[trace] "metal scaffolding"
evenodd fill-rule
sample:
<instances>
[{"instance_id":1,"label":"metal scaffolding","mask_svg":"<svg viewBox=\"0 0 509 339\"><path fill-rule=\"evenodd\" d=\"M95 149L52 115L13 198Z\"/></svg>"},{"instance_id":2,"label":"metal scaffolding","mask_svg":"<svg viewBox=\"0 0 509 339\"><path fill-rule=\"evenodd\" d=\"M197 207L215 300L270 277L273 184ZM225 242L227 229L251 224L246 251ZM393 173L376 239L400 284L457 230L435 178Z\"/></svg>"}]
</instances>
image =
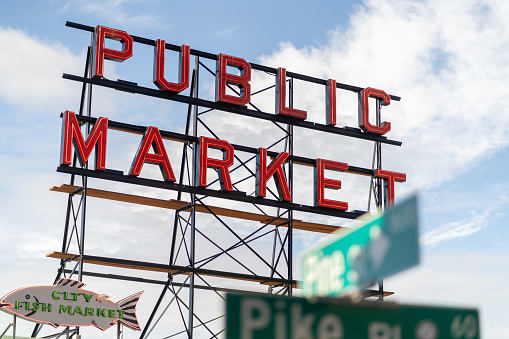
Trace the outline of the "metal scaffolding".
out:
<instances>
[{"instance_id":1,"label":"metal scaffolding","mask_svg":"<svg viewBox=\"0 0 509 339\"><path fill-rule=\"evenodd\" d=\"M226 193L216 189L220 179L212 180L205 189L197 184L196 165L200 134L217 139L225 139L207 121L207 117L217 112L233 112L251 118L260 118L272 124L277 133L265 147L269 157L275 158L281 151L290 153L289 160L282 166L292 194L294 164L314 165L314 160L294 155L294 126L375 141L373 169L352 167L349 172L372 176L369 201L373 190L376 208L382 208L384 180L374 177L374 169L381 169L381 143L397 145L402 143L377 135L364 133L351 129L326 126L274 115L270 117L254 104L238 108L218 103L211 103L199 97L200 77L216 75L202 60L214 60L218 56L192 50L195 60L189 96L170 94L122 81L114 81L92 77L91 64L92 50L89 46L84 77L64 74L64 78L83 83L78 120L89 133L96 119L91 116L92 85L187 103L187 116L184 134L161 131L163 138L182 142L180 173L176 183L160 183L159 181L128 176L111 171L96 171L78 165L76 154L72 166L60 166L57 171L71 175L69 185L62 185L51 190L68 193L68 199L61 252L54 252L48 256L60 259L60 266L55 281L62 277L75 277L80 281L86 276L134 281L162 286L159 296L153 303L152 311L138 338L152 338L155 330L167 326L169 317L180 320L180 326L172 326L164 338L181 337L203 337L216 338L224 336L224 314L211 314L206 303L210 300L224 301L224 292L251 291L268 293L291 296L298 283L294 278L293 259L294 229L328 233L338 228L294 219L294 210L351 219L361 216L363 211L346 211L317 208L283 201L276 190L267 187L271 199L261 199L241 187L244 182L254 180L258 150L247 146L233 145L241 154L235 153L235 166L230 171L236 180L233 184L234 191ZM168 256L168 264L153 263L89 255L85 246L87 203L88 197L93 197L159 207L175 210ZM177 198L171 201L103 191L88 187L88 179L92 177L117 182L177 191ZM85 263L166 273L166 280L141 279L133 276L98 273L84 270ZM288 72L288 107L293 107L294 80L324 83L316 79ZM138 134L144 132L142 127L110 121L110 128ZM244 210L228 209L215 205L222 199L241 202ZM379 291L366 291L366 295L382 298L386 294L380 281ZM275 71L267 67L253 64L253 68L275 77ZM235 223L239 220L249 221L254 227L239 229ZM68 22L68 26L92 32L94 28ZM258 243L270 244L270 253L260 253ZM339 83L337 87L356 92L360 89ZM153 41L135 37L134 41L151 45ZM33 338L39 333L41 326L37 325L32 333ZM253 96L276 87L272 86L251 94ZM377 107L377 125L380 124L380 103ZM177 50L178 46L170 46L170 49ZM232 93L239 93L230 86ZM72 253L72 245L78 252Z\"/></svg>"}]
</instances>

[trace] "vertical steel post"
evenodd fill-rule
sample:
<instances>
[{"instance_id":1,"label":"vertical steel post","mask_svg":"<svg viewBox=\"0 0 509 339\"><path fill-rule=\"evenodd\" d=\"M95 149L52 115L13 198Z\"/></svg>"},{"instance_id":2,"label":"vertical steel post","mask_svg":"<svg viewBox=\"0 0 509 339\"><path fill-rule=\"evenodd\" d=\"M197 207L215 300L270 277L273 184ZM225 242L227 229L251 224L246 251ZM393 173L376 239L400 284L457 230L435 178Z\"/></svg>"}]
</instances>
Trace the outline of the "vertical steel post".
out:
<instances>
[{"instance_id":1,"label":"vertical steel post","mask_svg":"<svg viewBox=\"0 0 509 339\"><path fill-rule=\"evenodd\" d=\"M288 254L288 261L287 265L288 269L288 280L293 280L293 210L288 210L288 226L287 230L288 234L287 242ZM289 159L288 166L288 177L290 194L293 202L293 161ZM289 124L287 127L288 151L292 157L293 155L293 125ZM293 108L293 104L294 92L293 83L294 79L290 77L289 90L289 107ZM288 286L288 295L291 296L293 291L293 287L290 283Z\"/></svg>"},{"instance_id":2,"label":"vertical steel post","mask_svg":"<svg viewBox=\"0 0 509 339\"><path fill-rule=\"evenodd\" d=\"M67 242L68 232L71 210L72 200L73 196L69 193L65 222L64 233L62 245L62 253L67 253ZM82 116L85 102L86 92L87 87L91 90L91 84L83 83L82 88L80 103L79 111L79 115ZM90 71L91 67L90 68L92 48L89 45L88 49L85 67L84 76L86 79L91 77ZM75 167L77 160L77 155L78 154L74 153L73 162L72 166ZM75 175L71 173L70 185L74 185ZM54 281L58 280L59 276Z\"/></svg>"},{"instance_id":3,"label":"vertical steel post","mask_svg":"<svg viewBox=\"0 0 509 339\"><path fill-rule=\"evenodd\" d=\"M78 238L79 242L79 251L80 259L79 257L78 276L78 280L82 282L83 276L83 260L85 244L85 237L86 215L86 207L87 193L88 179L85 175L82 178L82 184L83 190L81 200L81 225L80 234ZM92 84L89 84L88 91L86 112L86 116L89 117L91 116L92 95ZM91 128L90 123L86 123L87 134L87 138L90 133ZM91 38L91 46L93 46L94 37L94 33L92 33ZM76 334L79 339L79 327L76 327ZM89 75L91 78L92 71L90 66L89 69ZM88 164L89 163L85 164L85 168L88 168Z\"/></svg>"},{"instance_id":4,"label":"vertical steel post","mask_svg":"<svg viewBox=\"0 0 509 339\"><path fill-rule=\"evenodd\" d=\"M176 211L174 221L172 237L170 253L170 258L169 262L171 266L175 264L175 251L177 230L178 228L180 211ZM187 152L189 145L185 143L182 150L182 154L179 179L179 184L184 184L185 170L188 158L187 156ZM186 122L185 135L190 135L191 123L193 112L193 105L189 104ZM195 94L195 88L198 84L197 83L197 70L195 69L192 74L191 86L190 91L190 96L197 98L197 91ZM182 191L177 191L177 200L181 200L182 195ZM192 167L194 164L192 162ZM191 134L195 132L191 132Z\"/></svg>"},{"instance_id":5,"label":"vertical steel post","mask_svg":"<svg viewBox=\"0 0 509 339\"><path fill-rule=\"evenodd\" d=\"M86 205L87 183L87 177L83 177L83 191L81 201L81 213L82 211L81 220L81 225L80 234L79 241L80 239L79 246L79 253L80 259L79 257L78 280L82 282L83 272L83 267L84 245L85 232L86 212Z\"/></svg>"},{"instance_id":6,"label":"vertical steel post","mask_svg":"<svg viewBox=\"0 0 509 339\"><path fill-rule=\"evenodd\" d=\"M376 207L379 212L383 209L383 196L382 194L383 190L382 178L376 178ZM381 143L382 142L376 141L376 169L382 169ZM379 126L381 125L381 109L380 101L377 97L376 104L376 125Z\"/></svg>"},{"instance_id":7,"label":"vertical steel post","mask_svg":"<svg viewBox=\"0 0 509 339\"><path fill-rule=\"evenodd\" d=\"M190 229L190 267L195 268L195 237L196 215L196 197L194 193L191 196L191 214L190 218L191 222ZM189 339L193 339L194 307L194 291L195 273L191 271L189 278L189 308L188 327L187 325ZM196 177L197 173L197 166L198 156L197 152L198 146L198 140L193 147L192 172L192 186L197 186L198 181ZM193 136L197 138L198 118L198 108L195 104L193 114ZM199 58L197 55L195 59L196 83L194 96L198 97Z\"/></svg>"},{"instance_id":8,"label":"vertical steel post","mask_svg":"<svg viewBox=\"0 0 509 339\"><path fill-rule=\"evenodd\" d=\"M376 199L375 197L377 211L381 212L385 205L383 202L383 178L376 178ZM382 161L381 146L381 142L377 141L375 142L376 148L376 169L382 169ZM376 98L376 125L379 126L381 125L381 104L380 99ZM382 302L384 298L383 293L383 280L379 280L378 284L380 295L378 300Z\"/></svg>"},{"instance_id":9,"label":"vertical steel post","mask_svg":"<svg viewBox=\"0 0 509 339\"><path fill-rule=\"evenodd\" d=\"M82 179L82 184L83 190L81 200L81 227L79 239L79 249L80 259L78 271L78 280L82 282L83 272L83 259L85 244L85 237L86 215L86 209L87 193L88 179L85 175ZM87 109L86 116L91 118L92 92L92 86L93 85L89 84L87 102ZM86 126L87 132L87 138L91 131L91 127L88 122ZM91 69L89 66L89 76L91 73ZM88 164L89 163L85 164L85 168L88 168Z\"/></svg>"}]
</instances>

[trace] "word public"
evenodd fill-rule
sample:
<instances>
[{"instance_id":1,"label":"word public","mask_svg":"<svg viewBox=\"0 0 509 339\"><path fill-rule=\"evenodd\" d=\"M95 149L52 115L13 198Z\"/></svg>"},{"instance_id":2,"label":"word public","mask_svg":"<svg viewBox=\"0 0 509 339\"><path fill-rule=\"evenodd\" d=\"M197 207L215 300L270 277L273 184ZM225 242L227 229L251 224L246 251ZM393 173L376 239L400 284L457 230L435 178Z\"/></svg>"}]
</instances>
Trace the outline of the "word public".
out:
<instances>
[{"instance_id":1,"label":"word public","mask_svg":"<svg viewBox=\"0 0 509 339\"><path fill-rule=\"evenodd\" d=\"M251 65L244 59L219 53L217 58L216 69L216 87L215 96L216 101L242 106L249 104L251 100ZM102 26L96 26L94 34L93 45L92 69L94 77L104 77L104 59L119 62L127 60L133 55L133 39L127 32ZM180 93L189 87L190 83L189 75L190 67L190 48L187 44L180 47L179 57L178 82L169 82L165 77L165 40L157 39L155 44L153 72L153 82L160 90ZM391 97L383 90L368 87L359 92L358 124L362 131L382 135L391 130L391 122L384 122L379 125L372 125L369 121L369 97L378 98L382 105L390 105ZM280 115L284 115L303 120L307 119L307 111L287 106L286 93L286 69L281 67L277 69L276 82L275 112ZM336 80L328 79L325 86L326 102L326 125L336 125ZM106 38L121 42L122 46L121 51L104 47ZM239 88L239 95L227 94L227 87L232 85ZM239 75L228 73L226 67L233 67L239 70Z\"/></svg>"},{"instance_id":2,"label":"word public","mask_svg":"<svg viewBox=\"0 0 509 339\"><path fill-rule=\"evenodd\" d=\"M95 169L104 171L106 167L106 151L108 128L108 119L103 117L98 118L86 141L83 136L75 113L71 111L64 111L62 126L62 137L60 161L60 165L71 165L73 157L73 144L79 161L82 166L86 164L94 148L96 149L95 160ZM228 141L200 136L197 146L197 184L202 187L207 187L207 168L214 169L218 174L222 191L234 191L228 168L234 164L234 148ZM145 163L158 165L165 181L175 182L176 178L166 151L160 131L157 127L150 126L146 130L129 171L129 176L139 176ZM291 154L287 152L282 152L268 165L267 148L259 148L257 154L255 195L259 197L266 197L267 182L273 176L278 191L280 200L293 201L284 171L283 166ZM349 170L349 165L345 163L322 159L316 159L314 174L314 205L342 210L348 210L348 203L325 198L325 189L341 189L341 181L325 177L325 169L343 172ZM390 205L394 202L394 182L406 182L406 174L378 169L374 172L376 176L387 180L388 193L387 197ZM209 157L208 149L215 149L221 151L222 155L220 159ZM151 146L154 152L150 153Z\"/></svg>"}]
</instances>

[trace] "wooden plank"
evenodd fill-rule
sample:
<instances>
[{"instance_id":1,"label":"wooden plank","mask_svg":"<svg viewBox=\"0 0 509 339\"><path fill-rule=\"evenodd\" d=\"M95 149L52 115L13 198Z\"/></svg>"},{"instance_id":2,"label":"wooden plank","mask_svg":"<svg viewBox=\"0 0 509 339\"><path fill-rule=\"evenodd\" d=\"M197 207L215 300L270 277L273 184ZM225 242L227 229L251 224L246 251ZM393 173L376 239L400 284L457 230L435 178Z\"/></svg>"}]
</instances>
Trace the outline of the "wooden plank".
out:
<instances>
[{"instance_id":1,"label":"wooden plank","mask_svg":"<svg viewBox=\"0 0 509 339\"><path fill-rule=\"evenodd\" d=\"M144 262L100 257L85 255L83 259L84 263L106 266L139 270L176 274L190 274L193 270L188 267L174 266ZM245 274L225 272L203 269L194 269L194 271L198 274L210 276L256 282L266 285L277 286L282 284L281 279L275 279L268 277L258 277ZM71 253L53 252L45 256L62 260L77 261L79 260L79 256ZM297 288L297 283L295 280L292 285L295 288Z\"/></svg>"},{"instance_id":2,"label":"wooden plank","mask_svg":"<svg viewBox=\"0 0 509 339\"><path fill-rule=\"evenodd\" d=\"M138 270L158 272L174 274L189 274L192 270L188 267L179 267L167 265L142 262L138 261L116 259L85 255L83 259L84 263L113 267L132 269ZM203 275L240 280L247 281L258 282L263 285L272 286L281 286L282 284L281 279L275 279L267 277L259 277L243 274L239 274L201 269L196 269L196 273ZM79 256L75 254L58 252L51 252L45 256L62 260L77 261L79 260ZM368 289L362 292L362 296L366 298L369 297L389 296L394 294L394 292L373 290ZM292 280L292 288L299 288L298 281Z\"/></svg>"},{"instance_id":3,"label":"wooden plank","mask_svg":"<svg viewBox=\"0 0 509 339\"><path fill-rule=\"evenodd\" d=\"M365 290L362 294L362 295L364 298L371 297L379 297L383 295L385 297L389 296L394 294L394 292L387 291L369 290Z\"/></svg>"},{"instance_id":4,"label":"wooden plank","mask_svg":"<svg viewBox=\"0 0 509 339\"><path fill-rule=\"evenodd\" d=\"M157 268L148 266L131 264L127 264L112 262L98 260L84 259L83 261L86 263L105 266L125 268L132 269L150 271L168 273L174 274L180 271L177 270L167 269L161 268ZM74 254L58 252L53 252L46 255L46 257L49 257L63 260L78 261L80 256Z\"/></svg>"},{"instance_id":5,"label":"wooden plank","mask_svg":"<svg viewBox=\"0 0 509 339\"><path fill-rule=\"evenodd\" d=\"M177 210L186 208L191 203L184 201L171 199L167 200L115 192L96 189L91 188L87 188L87 195L92 197L137 204L149 206ZM211 212L217 215L253 221L257 221L261 223L268 223L272 220L271 224L278 226L287 226L288 219L284 218L277 218L273 216L212 206L208 209L201 205L196 205L196 211L198 212L210 214ZM303 230L322 233L331 233L341 228L341 227L303 221L294 219L293 222L293 228ZM54 186L49 189L52 191L71 194L69 193L77 192L76 194L82 194L81 188L77 186L63 184L59 186Z\"/></svg>"}]
</instances>

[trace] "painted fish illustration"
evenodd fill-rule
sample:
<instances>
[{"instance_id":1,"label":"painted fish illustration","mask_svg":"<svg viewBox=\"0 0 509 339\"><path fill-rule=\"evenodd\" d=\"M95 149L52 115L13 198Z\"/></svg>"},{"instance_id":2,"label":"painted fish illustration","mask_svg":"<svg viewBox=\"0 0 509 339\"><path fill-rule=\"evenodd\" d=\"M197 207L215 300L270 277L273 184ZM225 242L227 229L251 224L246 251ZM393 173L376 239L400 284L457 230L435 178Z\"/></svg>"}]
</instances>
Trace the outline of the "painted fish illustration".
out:
<instances>
[{"instance_id":1,"label":"painted fish illustration","mask_svg":"<svg viewBox=\"0 0 509 339\"><path fill-rule=\"evenodd\" d=\"M116 303L109 300L109 296L82 289L85 283L72 279L62 278L55 285L26 287L18 289L5 295L0 301L0 310L17 315L31 321L49 324L56 328L60 326L86 326L93 325L100 329L105 330L119 322L135 330L141 330L135 312L138 301L143 292L139 292Z\"/></svg>"}]
</instances>

